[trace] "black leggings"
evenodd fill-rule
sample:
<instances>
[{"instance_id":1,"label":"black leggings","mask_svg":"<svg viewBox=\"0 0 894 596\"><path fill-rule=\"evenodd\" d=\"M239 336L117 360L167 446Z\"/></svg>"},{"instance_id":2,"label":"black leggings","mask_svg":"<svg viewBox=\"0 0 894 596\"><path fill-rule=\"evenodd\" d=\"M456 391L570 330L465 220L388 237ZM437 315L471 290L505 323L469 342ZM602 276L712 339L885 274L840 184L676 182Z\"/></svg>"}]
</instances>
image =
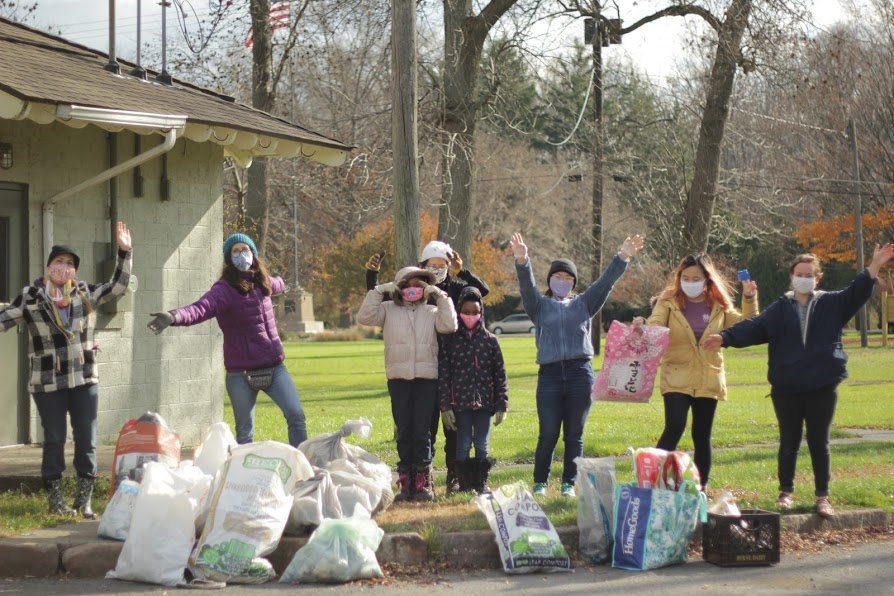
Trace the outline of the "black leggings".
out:
<instances>
[{"instance_id":1,"label":"black leggings","mask_svg":"<svg viewBox=\"0 0 894 596\"><path fill-rule=\"evenodd\" d=\"M797 458L803 435L803 430L806 422L806 437L814 474L816 497L828 496L831 473L831 457L829 445L831 427L837 403L837 383L813 391L794 394L772 393L772 399L779 426L780 440L778 464L779 490L783 492L793 492Z\"/></svg>"},{"instance_id":2,"label":"black leggings","mask_svg":"<svg viewBox=\"0 0 894 596\"><path fill-rule=\"evenodd\" d=\"M664 393L665 413L665 428L656 448L670 451L676 450L679 441L685 431L689 409L692 408L692 427L691 431L694 448L694 462L699 472L702 485L707 486L712 460L712 454L711 435L717 400L712 398L697 398L681 393Z\"/></svg>"}]
</instances>

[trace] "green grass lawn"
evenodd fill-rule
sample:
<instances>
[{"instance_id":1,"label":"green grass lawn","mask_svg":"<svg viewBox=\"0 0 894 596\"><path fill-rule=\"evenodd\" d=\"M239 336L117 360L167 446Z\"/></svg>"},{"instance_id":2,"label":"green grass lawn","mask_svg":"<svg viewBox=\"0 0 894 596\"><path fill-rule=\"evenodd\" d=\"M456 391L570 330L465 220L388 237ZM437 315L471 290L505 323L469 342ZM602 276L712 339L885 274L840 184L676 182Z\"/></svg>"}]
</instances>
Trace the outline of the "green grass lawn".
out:
<instances>
[{"instance_id":1,"label":"green grass lawn","mask_svg":"<svg viewBox=\"0 0 894 596\"><path fill-rule=\"evenodd\" d=\"M286 344L286 364L294 377L306 412L309 436L337 430L345 420L363 416L373 421L373 435L366 441L350 438L394 467L397 461L381 340L351 342L294 342ZM774 509L777 486L775 471L777 428L766 380L766 352L764 347L726 351L729 400L718 405L713 434L714 448L724 448L715 453L711 484L714 491L728 487L735 491L740 507ZM527 336L500 338L507 367L510 389L509 418L492 431L491 453L500 463L491 476L492 486L521 479L531 484L532 464L538 432L535 399L537 369L533 337ZM834 436L846 436L843 428L894 429L894 350L878 347L860 348L851 335L848 340L850 378L841 385ZM894 510L894 462L891 443L868 442L833 446L833 503L841 509L873 506ZM663 403L656 388L651 404L594 403L585 432L585 456L623 456L629 447L654 446L663 428ZM484 518L466 503L468 497L453 496L428 504L411 504L386 510L378 519L387 531L432 526L441 531L487 527ZM64 522L46 514L46 496L0 492L0 535L19 533ZM264 394L258 396L255 440L287 440L286 426L278 407ZM576 524L576 500L556 496L558 486L552 486L543 506L557 527ZM795 511L812 511L812 473L806 447L799 461ZM632 481L631 460L624 456L616 463L619 482ZM108 492L107 481L97 487L95 510L102 512ZM556 448L553 483L561 471L562 441ZM435 466L444 470L443 437L439 437ZM225 396L225 420L233 425L232 411ZM690 437L684 436L679 448L692 450ZM438 494L443 495L443 477L439 477ZM594 367L601 367L601 357L595 358ZM65 489L73 495L73 481Z\"/></svg>"}]
</instances>

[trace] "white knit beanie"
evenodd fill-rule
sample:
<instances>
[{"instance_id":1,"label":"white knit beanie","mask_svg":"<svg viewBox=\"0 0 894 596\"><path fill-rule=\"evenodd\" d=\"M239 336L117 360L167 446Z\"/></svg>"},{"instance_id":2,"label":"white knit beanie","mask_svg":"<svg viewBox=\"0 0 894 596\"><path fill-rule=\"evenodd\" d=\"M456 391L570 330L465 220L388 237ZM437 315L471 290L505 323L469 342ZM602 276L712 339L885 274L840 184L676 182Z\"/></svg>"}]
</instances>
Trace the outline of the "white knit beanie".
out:
<instances>
[{"instance_id":1,"label":"white knit beanie","mask_svg":"<svg viewBox=\"0 0 894 596\"><path fill-rule=\"evenodd\" d=\"M424 247L419 260L420 263L424 263L431 258L441 258L449 262L452 251L451 247L445 242L435 240L430 242Z\"/></svg>"}]
</instances>

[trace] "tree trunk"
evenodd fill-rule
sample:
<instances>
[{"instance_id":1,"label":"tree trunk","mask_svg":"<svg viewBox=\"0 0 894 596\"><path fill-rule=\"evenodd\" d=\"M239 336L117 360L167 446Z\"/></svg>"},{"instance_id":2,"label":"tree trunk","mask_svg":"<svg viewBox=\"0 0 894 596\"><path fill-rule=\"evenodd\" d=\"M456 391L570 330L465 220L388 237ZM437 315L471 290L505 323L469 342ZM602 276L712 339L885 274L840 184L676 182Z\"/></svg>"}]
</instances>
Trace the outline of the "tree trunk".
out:
<instances>
[{"instance_id":1,"label":"tree trunk","mask_svg":"<svg viewBox=\"0 0 894 596\"><path fill-rule=\"evenodd\" d=\"M473 236L472 224L474 207L473 168L475 156L475 130L481 106L479 99L479 71L484 42L492 26L518 0L492 0L474 16L472 0L443 0L444 14L444 52L445 62L443 87L444 101L442 119L443 143L443 166L444 176L438 230L439 239L448 242L461 256L467 267L473 262L471 249Z\"/></svg>"},{"instance_id":2,"label":"tree trunk","mask_svg":"<svg viewBox=\"0 0 894 596\"><path fill-rule=\"evenodd\" d=\"M716 198L721 149L725 128L729 115L729 102L732 92L740 50L740 46L752 7L753 0L733 0L726 14L718 35L717 49L709 81L705 107L700 127L693 180L687 201L683 234L684 249L689 252L702 252L707 249L714 203Z\"/></svg>"},{"instance_id":3,"label":"tree trunk","mask_svg":"<svg viewBox=\"0 0 894 596\"><path fill-rule=\"evenodd\" d=\"M276 98L271 83L271 72L273 55L273 39L270 21L270 0L250 0L253 69L252 74L252 104L254 108L267 112L272 110ZM255 158L248 172L248 190L246 199L245 220L246 231L253 235L261 257L264 259L269 216L268 211L267 163L265 158Z\"/></svg>"},{"instance_id":4,"label":"tree trunk","mask_svg":"<svg viewBox=\"0 0 894 596\"><path fill-rule=\"evenodd\" d=\"M417 109L416 9L414 1L392 0L392 139L394 158L394 207L396 266L398 268L417 262L420 242L420 210L418 174Z\"/></svg>"}]
</instances>

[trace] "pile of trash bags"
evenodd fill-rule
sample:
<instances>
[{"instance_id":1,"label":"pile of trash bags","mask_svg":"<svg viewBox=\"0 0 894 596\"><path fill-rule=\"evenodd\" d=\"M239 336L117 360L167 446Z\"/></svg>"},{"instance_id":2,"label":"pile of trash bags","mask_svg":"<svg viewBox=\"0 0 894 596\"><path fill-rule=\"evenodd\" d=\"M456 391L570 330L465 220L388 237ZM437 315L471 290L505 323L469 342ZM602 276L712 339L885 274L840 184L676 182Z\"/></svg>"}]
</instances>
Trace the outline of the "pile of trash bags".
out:
<instances>
[{"instance_id":1,"label":"pile of trash bags","mask_svg":"<svg viewBox=\"0 0 894 596\"><path fill-rule=\"evenodd\" d=\"M145 456L139 463L141 473L122 477L97 530L100 537L125 541L116 566L106 577L172 586L264 583L277 576L266 556L275 550L285 530L296 533L314 530L306 546L299 550L281 581L340 582L383 575L374 555L384 534L371 517L389 506L394 500L389 467L367 451L344 440L350 433L365 438L371 434L372 424L364 418L347 421L338 432L320 435L305 442L299 449L274 441L238 445L225 422L213 425L191 461L179 461L179 449L174 463ZM142 449L148 453L169 447L144 443ZM121 432L132 432L135 426L131 420ZM156 413L153 421L168 428Z\"/></svg>"}]
</instances>

